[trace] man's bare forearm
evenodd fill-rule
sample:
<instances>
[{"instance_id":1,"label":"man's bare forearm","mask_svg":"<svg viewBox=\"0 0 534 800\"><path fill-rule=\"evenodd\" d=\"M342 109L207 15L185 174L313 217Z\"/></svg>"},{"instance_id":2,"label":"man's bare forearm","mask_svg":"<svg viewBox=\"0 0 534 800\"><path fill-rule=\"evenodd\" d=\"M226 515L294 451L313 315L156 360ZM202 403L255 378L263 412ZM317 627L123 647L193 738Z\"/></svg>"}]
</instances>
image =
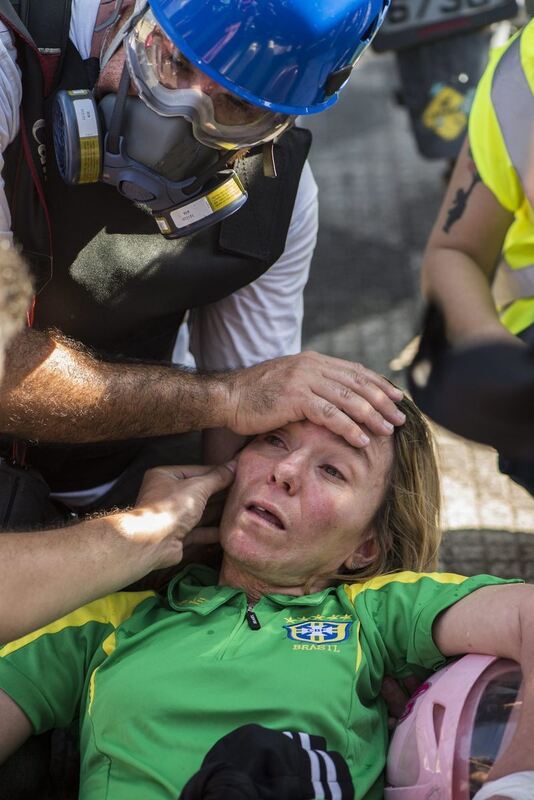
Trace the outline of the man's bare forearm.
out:
<instances>
[{"instance_id":1,"label":"man's bare forearm","mask_svg":"<svg viewBox=\"0 0 534 800\"><path fill-rule=\"evenodd\" d=\"M8 366L0 391L0 431L22 438L54 442L82 443L147 437L211 428L228 428L236 434L246 436L268 431L294 421L306 419L324 426L356 447L368 446L369 440L360 423L378 435L391 435L395 425L404 424L405 416L396 406L403 393L382 377L360 364L312 352L276 358L244 369L208 375L197 374L173 366L106 362L58 334L26 330L17 337L10 348Z\"/></svg>"},{"instance_id":2,"label":"man's bare forearm","mask_svg":"<svg viewBox=\"0 0 534 800\"><path fill-rule=\"evenodd\" d=\"M90 352L61 336L27 329L16 338L9 349L0 399L0 430L18 437L58 442L83 442L163 435L225 424L227 396L224 379L200 375L171 366L105 362L96 358Z\"/></svg>"},{"instance_id":3,"label":"man's bare forearm","mask_svg":"<svg viewBox=\"0 0 534 800\"><path fill-rule=\"evenodd\" d=\"M199 466L165 467L150 470L145 474L135 508L118 513L84 520L75 525L55 530L23 533L4 533L0 535L0 642L9 641L52 621L95 599L135 582L151 571L171 567L182 562L185 546L211 544L218 540L218 530L199 526L209 498L225 490L233 479L235 465L228 464L214 469Z\"/></svg>"},{"instance_id":4,"label":"man's bare forearm","mask_svg":"<svg viewBox=\"0 0 534 800\"><path fill-rule=\"evenodd\" d=\"M84 521L71 527L48 531L21 533L4 533L0 535L0 642L10 641L58 618L84 604L118 589L144 576L152 567L152 548L147 540L133 546L132 539L139 531L130 529L137 522L131 511L118 514Z\"/></svg>"}]
</instances>

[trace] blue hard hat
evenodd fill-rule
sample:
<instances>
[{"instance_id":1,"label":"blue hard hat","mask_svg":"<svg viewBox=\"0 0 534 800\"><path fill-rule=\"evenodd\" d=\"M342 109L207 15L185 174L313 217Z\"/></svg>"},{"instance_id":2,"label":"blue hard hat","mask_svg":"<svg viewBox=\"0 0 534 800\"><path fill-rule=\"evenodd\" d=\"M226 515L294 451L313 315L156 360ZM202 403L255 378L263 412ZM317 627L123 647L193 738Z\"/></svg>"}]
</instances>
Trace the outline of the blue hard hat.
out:
<instances>
[{"instance_id":1,"label":"blue hard hat","mask_svg":"<svg viewBox=\"0 0 534 800\"><path fill-rule=\"evenodd\" d=\"M295 115L316 113L324 110L336 102L339 91L348 79L353 65L369 44L384 19L390 0L148 0L152 11L163 30L188 59L214 80L249 102L283 114Z\"/></svg>"}]
</instances>

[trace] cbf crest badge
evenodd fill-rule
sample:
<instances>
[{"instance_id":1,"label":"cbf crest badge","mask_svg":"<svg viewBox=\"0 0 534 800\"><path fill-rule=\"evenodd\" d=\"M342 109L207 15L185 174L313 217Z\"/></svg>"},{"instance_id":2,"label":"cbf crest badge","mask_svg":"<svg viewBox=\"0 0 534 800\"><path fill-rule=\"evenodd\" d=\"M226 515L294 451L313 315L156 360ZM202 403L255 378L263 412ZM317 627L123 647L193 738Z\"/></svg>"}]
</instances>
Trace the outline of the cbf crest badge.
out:
<instances>
[{"instance_id":1,"label":"cbf crest badge","mask_svg":"<svg viewBox=\"0 0 534 800\"><path fill-rule=\"evenodd\" d=\"M294 641L317 644L328 644L346 641L349 637L352 624L352 621L345 622L341 622L330 620L311 620L303 622L284 626L287 632L288 638Z\"/></svg>"}]
</instances>

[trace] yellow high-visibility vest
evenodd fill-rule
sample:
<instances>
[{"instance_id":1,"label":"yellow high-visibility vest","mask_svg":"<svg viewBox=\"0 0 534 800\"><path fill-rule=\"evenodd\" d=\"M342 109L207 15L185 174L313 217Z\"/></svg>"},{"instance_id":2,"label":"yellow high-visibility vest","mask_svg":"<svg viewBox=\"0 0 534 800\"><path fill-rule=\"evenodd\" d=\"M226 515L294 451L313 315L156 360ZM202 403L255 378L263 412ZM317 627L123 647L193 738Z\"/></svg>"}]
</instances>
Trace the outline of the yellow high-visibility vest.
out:
<instances>
[{"instance_id":1,"label":"yellow high-visibility vest","mask_svg":"<svg viewBox=\"0 0 534 800\"><path fill-rule=\"evenodd\" d=\"M514 214L514 220L507 233L503 247L503 260L499 268L497 280L499 288L501 321L512 333L518 334L534 323L534 210L526 198L523 186L531 150L534 158L534 19L504 46L493 51L487 68L479 84L469 119L469 138L472 155L481 178L503 207Z\"/></svg>"}]
</instances>

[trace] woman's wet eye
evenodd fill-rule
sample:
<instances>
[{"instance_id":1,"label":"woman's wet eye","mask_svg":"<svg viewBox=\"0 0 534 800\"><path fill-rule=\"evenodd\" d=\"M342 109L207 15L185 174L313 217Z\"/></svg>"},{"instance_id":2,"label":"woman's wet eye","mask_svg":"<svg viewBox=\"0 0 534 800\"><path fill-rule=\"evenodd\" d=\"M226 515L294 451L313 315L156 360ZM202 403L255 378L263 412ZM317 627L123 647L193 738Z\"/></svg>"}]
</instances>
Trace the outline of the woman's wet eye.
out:
<instances>
[{"instance_id":1,"label":"woman's wet eye","mask_svg":"<svg viewBox=\"0 0 534 800\"><path fill-rule=\"evenodd\" d=\"M337 468L330 464L325 464L321 467L326 473L332 477L345 481L345 477Z\"/></svg>"},{"instance_id":2,"label":"woman's wet eye","mask_svg":"<svg viewBox=\"0 0 534 800\"><path fill-rule=\"evenodd\" d=\"M282 439L278 436L274 434L267 434L264 438L265 442L272 445L276 447L283 447L284 443Z\"/></svg>"}]
</instances>

